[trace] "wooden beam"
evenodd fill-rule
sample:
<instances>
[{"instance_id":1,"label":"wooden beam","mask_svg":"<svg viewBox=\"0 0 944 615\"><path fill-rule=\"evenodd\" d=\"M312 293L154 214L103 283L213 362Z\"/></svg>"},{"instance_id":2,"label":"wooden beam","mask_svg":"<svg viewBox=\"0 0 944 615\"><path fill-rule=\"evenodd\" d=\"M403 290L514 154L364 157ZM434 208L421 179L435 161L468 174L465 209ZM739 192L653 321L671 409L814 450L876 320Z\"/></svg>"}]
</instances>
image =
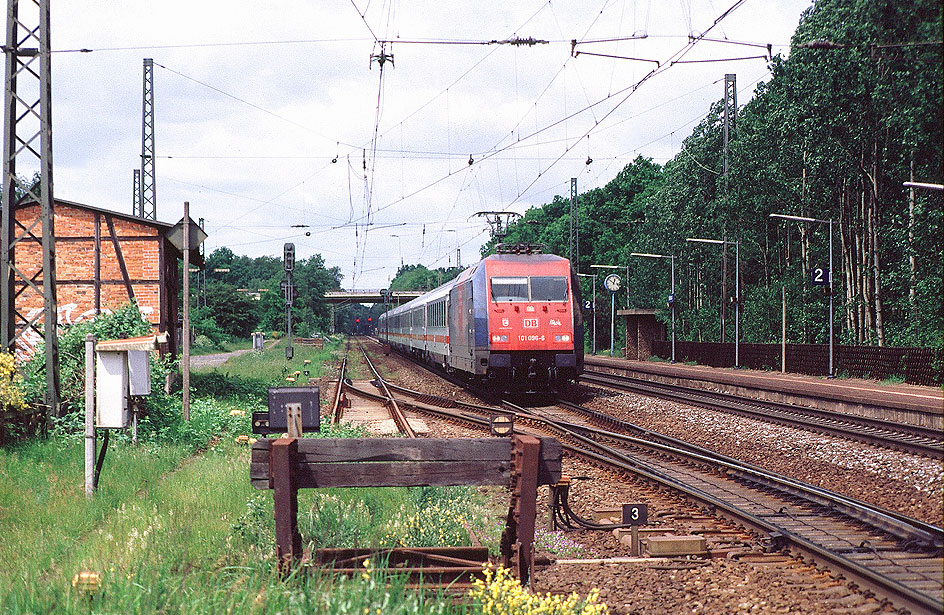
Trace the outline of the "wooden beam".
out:
<instances>
[{"instance_id":1,"label":"wooden beam","mask_svg":"<svg viewBox=\"0 0 944 615\"><path fill-rule=\"evenodd\" d=\"M101 230L100 226L101 222L101 216L97 211L94 215L94 307L96 316L101 313Z\"/></svg>"},{"instance_id":2,"label":"wooden beam","mask_svg":"<svg viewBox=\"0 0 944 615\"><path fill-rule=\"evenodd\" d=\"M297 487L294 471L294 458L297 451L297 440L293 438L275 440L271 448L271 460L270 469L274 491L274 512L276 531L277 555L280 568L284 573L294 561L301 558L302 553L300 536L297 524Z\"/></svg>"},{"instance_id":3,"label":"wooden beam","mask_svg":"<svg viewBox=\"0 0 944 615\"><path fill-rule=\"evenodd\" d=\"M134 295L133 288L117 235L113 221L110 216L104 216L105 220L107 224L118 262L129 300L134 300Z\"/></svg>"},{"instance_id":4,"label":"wooden beam","mask_svg":"<svg viewBox=\"0 0 944 615\"><path fill-rule=\"evenodd\" d=\"M120 235L120 241L124 242L157 241L161 238L157 235ZM61 242L66 243L75 243L92 242L95 240L94 236L70 236L62 237L56 236L57 243ZM101 214L96 214L94 215L98 216Z\"/></svg>"},{"instance_id":5,"label":"wooden beam","mask_svg":"<svg viewBox=\"0 0 944 615\"><path fill-rule=\"evenodd\" d=\"M299 488L358 487L448 486L461 485L507 485L510 479L510 461L483 461L479 460L442 462L384 462L372 463L362 462L319 464L306 464L298 459L293 468ZM251 469L252 475L256 476L265 470L265 464L252 464ZM267 480L254 478L251 483L257 488L267 488Z\"/></svg>"},{"instance_id":6,"label":"wooden beam","mask_svg":"<svg viewBox=\"0 0 944 615\"><path fill-rule=\"evenodd\" d=\"M113 285L124 285L130 282L132 285L137 284L158 284L162 281L158 279L152 279L130 278L128 280L122 279L83 279L79 278L73 279L65 279L59 278L56 283L60 285L64 284Z\"/></svg>"},{"instance_id":7,"label":"wooden beam","mask_svg":"<svg viewBox=\"0 0 944 615\"><path fill-rule=\"evenodd\" d=\"M407 440L393 438L331 439L301 438L298 442L298 452L295 470L300 487L340 487L481 484L508 484L512 445L508 438L415 439ZM538 484L555 484L561 477L561 445L555 438L539 438L542 444L538 464ZM261 489L272 488L267 467L272 439L260 439L252 446L250 476L253 486Z\"/></svg>"},{"instance_id":8,"label":"wooden beam","mask_svg":"<svg viewBox=\"0 0 944 615\"><path fill-rule=\"evenodd\" d=\"M523 585L528 584L533 571L535 522L537 504L538 468L542 445L541 441L532 435L515 435L516 465L516 483L514 489L517 496L517 509L514 514L517 525L517 543L515 547L517 554L517 576Z\"/></svg>"}]
</instances>

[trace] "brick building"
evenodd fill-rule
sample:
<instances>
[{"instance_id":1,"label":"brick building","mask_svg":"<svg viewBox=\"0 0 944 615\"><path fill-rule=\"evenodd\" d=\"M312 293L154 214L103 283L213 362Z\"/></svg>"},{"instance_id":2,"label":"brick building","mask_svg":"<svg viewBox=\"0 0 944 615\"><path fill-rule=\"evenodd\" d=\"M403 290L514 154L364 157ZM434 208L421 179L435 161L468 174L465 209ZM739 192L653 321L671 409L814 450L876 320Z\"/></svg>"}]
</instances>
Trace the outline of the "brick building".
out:
<instances>
[{"instance_id":1,"label":"brick building","mask_svg":"<svg viewBox=\"0 0 944 615\"><path fill-rule=\"evenodd\" d=\"M115 309L135 298L142 314L157 332L175 333L178 312L178 260L183 256L167 238L174 225L67 201L55 199L54 215L58 316L59 325L69 325ZM17 268L28 276L34 276L41 288L42 250L40 241L25 241L17 244L15 258ZM43 298L16 278L16 312L30 317L43 311ZM33 201L16 205L15 216L17 227L28 228L41 214L41 206ZM32 329L25 334L21 350L29 353L43 339ZM195 264L202 262L198 250L191 250L191 262ZM166 351L175 352L175 335L171 335ZM38 236L40 224L33 230Z\"/></svg>"}]
</instances>

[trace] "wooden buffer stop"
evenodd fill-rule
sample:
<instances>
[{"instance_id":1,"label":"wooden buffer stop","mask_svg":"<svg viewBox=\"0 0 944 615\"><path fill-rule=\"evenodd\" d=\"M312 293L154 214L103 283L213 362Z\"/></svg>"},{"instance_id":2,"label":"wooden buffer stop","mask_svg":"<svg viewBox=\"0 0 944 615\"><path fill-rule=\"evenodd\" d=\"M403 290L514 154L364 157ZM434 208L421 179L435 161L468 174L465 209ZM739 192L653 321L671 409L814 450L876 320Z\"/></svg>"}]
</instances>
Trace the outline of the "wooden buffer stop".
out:
<instances>
[{"instance_id":1,"label":"wooden buffer stop","mask_svg":"<svg viewBox=\"0 0 944 615\"><path fill-rule=\"evenodd\" d=\"M515 434L510 438L437 439L373 438L347 439L287 438L258 440L252 447L250 476L253 486L260 489L273 489L277 552L283 572L300 562L303 552L297 521L297 492L300 488L483 485L504 485L511 489L511 499L501 544L502 561L524 584L530 580L533 567L533 548L538 486L556 484L561 478L562 445L554 438ZM487 560L487 547L433 548L383 550L321 549L313 551L310 559L315 565L331 566L338 572L351 574L364 571L358 566L373 555L382 555L397 572L408 574L411 580L439 581L445 583L469 581L480 573Z\"/></svg>"}]
</instances>

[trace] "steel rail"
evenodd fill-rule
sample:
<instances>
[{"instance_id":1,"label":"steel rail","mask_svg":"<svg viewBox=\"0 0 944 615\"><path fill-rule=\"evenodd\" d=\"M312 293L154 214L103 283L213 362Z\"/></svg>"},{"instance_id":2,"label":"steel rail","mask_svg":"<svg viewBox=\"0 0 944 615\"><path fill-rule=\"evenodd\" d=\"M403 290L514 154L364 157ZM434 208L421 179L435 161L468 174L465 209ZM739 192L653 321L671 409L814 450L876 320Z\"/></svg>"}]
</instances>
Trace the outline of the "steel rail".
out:
<instances>
[{"instance_id":1,"label":"steel rail","mask_svg":"<svg viewBox=\"0 0 944 615\"><path fill-rule=\"evenodd\" d=\"M938 430L911 425L900 424L825 410L745 398L734 395L688 388L683 386L644 381L627 376L585 371L581 377L582 381L678 402L688 403L707 408L791 427L804 429L933 458L944 458L944 443Z\"/></svg>"},{"instance_id":2,"label":"steel rail","mask_svg":"<svg viewBox=\"0 0 944 615\"><path fill-rule=\"evenodd\" d=\"M564 401L557 401L560 406L588 417L592 421L596 421L614 426L626 432L635 434L635 438L625 440L629 437L621 433L599 432L620 441L628 441L634 443L638 440L664 444L676 450L684 451L693 455L712 460L734 470L742 470L755 477L775 477L808 492L813 497L823 500L823 506L832 507L834 503L833 498L841 498L842 502L849 504L849 511L855 509L868 511L861 520L879 529L899 536L906 540L917 539L931 547L939 549L944 548L944 535L941 528L931 525L898 512L879 507L857 499L846 496L774 473L768 471L760 467L679 439L644 428L623 420L579 405ZM571 425L575 429L587 429L577 425Z\"/></svg>"},{"instance_id":3,"label":"steel rail","mask_svg":"<svg viewBox=\"0 0 944 615\"><path fill-rule=\"evenodd\" d=\"M917 613L940 614L944 608L944 602L862 565L841 553L829 549L773 521L751 513L695 486L686 484L641 460L598 442L580 432L591 432L600 437L628 441L637 446L656 450L660 454L685 458L688 463L720 467L735 480L766 492L777 491L787 497L799 498L824 509L831 515L843 515L857 523L894 536L912 548L921 547L925 552L940 553L944 542L944 530L898 515L855 500L738 462L723 461L711 451L703 455L666 445L549 419L521 407L526 416L543 421L560 434L575 439L596 450L591 457L675 489L739 522L769 535L773 540L803 553L851 576L870 588ZM565 448L586 457L585 451L565 443Z\"/></svg>"},{"instance_id":4,"label":"steel rail","mask_svg":"<svg viewBox=\"0 0 944 615\"><path fill-rule=\"evenodd\" d=\"M787 412L858 425L863 427L889 431L898 434L942 442L941 431L936 428L869 417L770 400L761 400L718 391L714 391L646 380L632 376L602 372L592 370L586 373L591 377L612 377L620 380L660 387L675 388L694 392L708 397L756 406L778 409Z\"/></svg>"},{"instance_id":5,"label":"steel rail","mask_svg":"<svg viewBox=\"0 0 944 615\"><path fill-rule=\"evenodd\" d=\"M677 447L562 421L506 402L504 406L514 412L516 425L540 423L563 439L565 448L573 453L642 477L682 493L720 515L768 537L774 548L789 548L822 564L914 613L939 615L944 609L944 603L937 597L903 583L856 561L854 556L873 552L878 555L888 549L920 556L919 563L931 556L940 557L944 530L789 479L781 482L776 475L727 458L724 462L708 450L709 456L692 450L692 445ZM803 500L812 511L801 515L819 518L846 518L844 523L878 532L879 538L867 533L859 547L847 548L848 554L833 550L808 538L777 522L776 517L782 517L792 522L799 520L791 516L790 509L798 507L797 500ZM784 506L765 515L753 513L694 484L694 477L700 473L704 476L723 477L744 489L755 491L762 497L774 497L771 492L780 491ZM485 426L486 420L446 409L406 402L419 411ZM636 448L644 447L653 451L651 463L643 462L639 453L630 454L594 440L589 434L612 440L625 440ZM652 464L657 461L671 467L666 457L680 459L686 470L672 470L687 479L681 479ZM929 584L941 585L940 579L920 572ZM869 547L869 538L880 541L877 547ZM704 472L695 469L712 465L715 469ZM475 411L494 413L496 408L484 408ZM893 537L893 546L879 536Z\"/></svg>"},{"instance_id":6,"label":"steel rail","mask_svg":"<svg viewBox=\"0 0 944 615\"><path fill-rule=\"evenodd\" d=\"M417 438L416 433L409 424L408 419L400 408L396 400L390 391L385 380L371 361L366 350L358 340L358 345L363 355L368 367L374 376L378 386L384 394L385 403L388 407L392 418L399 431L410 438Z\"/></svg>"},{"instance_id":7,"label":"steel rail","mask_svg":"<svg viewBox=\"0 0 944 615\"><path fill-rule=\"evenodd\" d=\"M339 424L342 418L343 413L343 409L341 405L341 400L343 389L345 385L345 375L347 363L347 357L345 353L340 366L338 378L331 414L331 423L335 425Z\"/></svg>"}]
</instances>

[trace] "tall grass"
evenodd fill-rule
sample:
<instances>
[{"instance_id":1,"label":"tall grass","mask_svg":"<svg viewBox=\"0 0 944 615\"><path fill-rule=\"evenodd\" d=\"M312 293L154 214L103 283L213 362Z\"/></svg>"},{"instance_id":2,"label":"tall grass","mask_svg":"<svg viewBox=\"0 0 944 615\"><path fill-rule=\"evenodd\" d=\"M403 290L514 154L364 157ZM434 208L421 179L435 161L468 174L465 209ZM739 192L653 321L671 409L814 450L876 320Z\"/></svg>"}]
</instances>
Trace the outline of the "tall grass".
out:
<instances>
[{"instance_id":1,"label":"tall grass","mask_svg":"<svg viewBox=\"0 0 944 615\"><path fill-rule=\"evenodd\" d=\"M200 399L193 404L190 436L133 446L127 438L116 437L108 450L99 490L91 500L84 498L82 438L59 433L51 439L0 450L0 532L9 539L0 541L0 612L16 614L47 612L195 613L322 612L445 613L465 610L437 597L397 590L399 580L372 573L363 578L335 579L310 570L283 581L275 572L271 492L253 490L248 481L249 447L235 443L235 436L246 431L250 410L243 402ZM441 510L467 511L470 493L459 490L416 489L303 490L300 494L300 524L306 545L314 547L373 546L440 544L438 529L425 538L415 535L415 528L401 522L404 515L419 519L428 505ZM84 570L99 574L100 586L90 594L72 585L76 575ZM363 435L362 430L347 428L326 428L326 436ZM454 520L447 531L465 545L468 540ZM426 516L425 529L438 527L436 520ZM213 431L218 435L206 440L196 435Z\"/></svg>"}]
</instances>

